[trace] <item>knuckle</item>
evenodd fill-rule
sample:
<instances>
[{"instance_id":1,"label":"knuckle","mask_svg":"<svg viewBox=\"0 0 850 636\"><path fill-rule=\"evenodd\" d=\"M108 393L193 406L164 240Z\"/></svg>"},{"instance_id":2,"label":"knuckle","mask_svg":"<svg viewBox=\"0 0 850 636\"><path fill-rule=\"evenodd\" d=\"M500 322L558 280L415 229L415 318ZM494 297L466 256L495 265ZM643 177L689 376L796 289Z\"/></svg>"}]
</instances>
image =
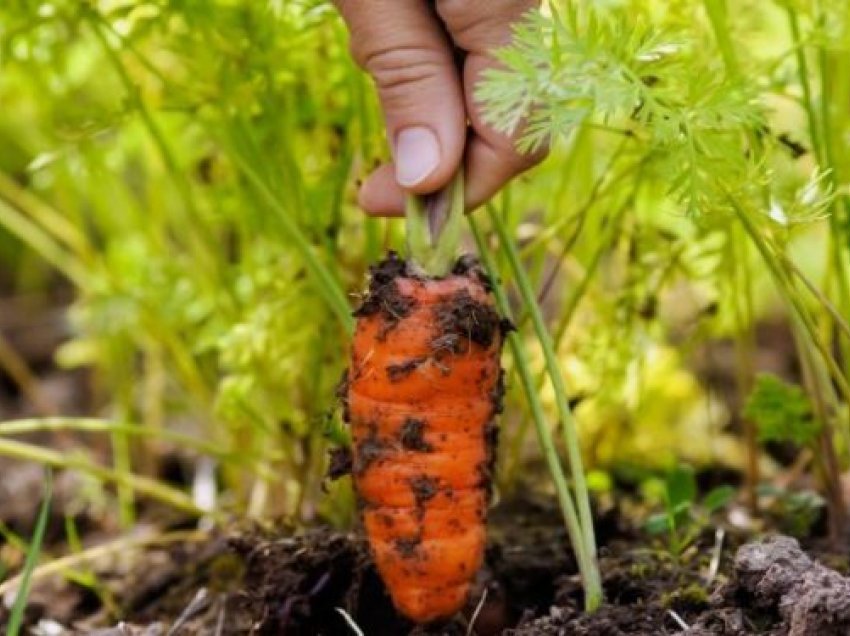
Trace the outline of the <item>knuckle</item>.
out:
<instances>
[{"instance_id":1,"label":"knuckle","mask_svg":"<svg viewBox=\"0 0 850 636\"><path fill-rule=\"evenodd\" d=\"M476 50L486 46L494 46L502 43L509 34L511 25L529 11L540 6L540 0L437 0L436 8L439 15L446 25L456 43L466 50Z\"/></svg>"},{"instance_id":2,"label":"knuckle","mask_svg":"<svg viewBox=\"0 0 850 636\"><path fill-rule=\"evenodd\" d=\"M410 87L439 77L444 71L445 61L440 53L426 47L412 46L403 46L391 48L383 48L367 52L362 58L361 65L373 78L379 91L385 99L392 99L396 94L403 93Z\"/></svg>"}]
</instances>

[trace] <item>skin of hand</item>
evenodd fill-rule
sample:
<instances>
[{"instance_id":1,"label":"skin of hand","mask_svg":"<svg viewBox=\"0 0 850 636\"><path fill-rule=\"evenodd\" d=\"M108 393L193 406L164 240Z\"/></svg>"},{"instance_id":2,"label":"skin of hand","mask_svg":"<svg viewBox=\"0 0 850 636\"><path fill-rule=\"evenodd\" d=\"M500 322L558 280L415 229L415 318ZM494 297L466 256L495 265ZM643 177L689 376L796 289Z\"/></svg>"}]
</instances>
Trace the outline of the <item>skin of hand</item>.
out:
<instances>
[{"instance_id":1,"label":"skin of hand","mask_svg":"<svg viewBox=\"0 0 850 636\"><path fill-rule=\"evenodd\" d=\"M475 84L483 70L496 65L491 51L510 42L513 24L540 3L534 0L334 0L350 32L350 47L354 59L374 80L382 106L393 162L379 167L364 181L359 194L359 204L367 213L378 216L398 216L403 214L407 193L426 194L446 186L462 160L465 165L467 209L471 209L485 202L513 177L541 161L546 151L526 156L517 152L514 139L488 128L474 99ZM456 49L464 53L462 65L457 65Z\"/></svg>"}]
</instances>

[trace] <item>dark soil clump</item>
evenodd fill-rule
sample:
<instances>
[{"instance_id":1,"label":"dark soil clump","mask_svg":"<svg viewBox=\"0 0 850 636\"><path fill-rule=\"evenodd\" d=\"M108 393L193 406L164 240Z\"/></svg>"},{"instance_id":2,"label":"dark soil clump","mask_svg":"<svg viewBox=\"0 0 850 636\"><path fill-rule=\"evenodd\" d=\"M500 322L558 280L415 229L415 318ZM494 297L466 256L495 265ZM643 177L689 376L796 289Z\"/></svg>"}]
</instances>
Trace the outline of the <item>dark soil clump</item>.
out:
<instances>
[{"instance_id":1,"label":"dark soil clump","mask_svg":"<svg viewBox=\"0 0 850 636\"><path fill-rule=\"evenodd\" d=\"M353 467L353 456L349 447L337 447L329 450L329 463L326 475L328 479L334 481L352 473Z\"/></svg>"},{"instance_id":2,"label":"dark soil clump","mask_svg":"<svg viewBox=\"0 0 850 636\"><path fill-rule=\"evenodd\" d=\"M376 426L372 425L369 429L369 435L358 443L353 463L353 473L356 475L362 474L372 463L381 459L386 453L391 451L389 444L383 439L378 436Z\"/></svg>"},{"instance_id":3,"label":"dark soil clump","mask_svg":"<svg viewBox=\"0 0 850 636\"><path fill-rule=\"evenodd\" d=\"M417 549L421 542L421 538L418 534L416 537L397 539L395 542L395 550L404 558L414 558L417 554Z\"/></svg>"},{"instance_id":4,"label":"dark soil clump","mask_svg":"<svg viewBox=\"0 0 850 636\"><path fill-rule=\"evenodd\" d=\"M427 425L424 419L409 417L403 423L400 434L400 440L403 448L407 450L428 453L434 450L432 445L425 440L424 435Z\"/></svg>"},{"instance_id":5,"label":"dark soil clump","mask_svg":"<svg viewBox=\"0 0 850 636\"><path fill-rule=\"evenodd\" d=\"M456 262L452 270L452 274L462 276L474 276L484 287L487 292L492 291L492 282L487 274L483 270L477 257L472 254L463 254Z\"/></svg>"},{"instance_id":6,"label":"dark soil clump","mask_svg":"<svg viewBox=\"0 0 850 636\"><path fill-rule=\"evenodd\" d=\"M750 607L770 617L778 615L783 622L770 633L792 636L842 636L850 634L850 580L814 560L803 551L796 540L786 536L774 536L759 542L749 543L739 549L735 559L735 577L730 585L720 591L713 600L718 605Z\"/></svg>"},{"instance_id":7,"label":"dark soil clump","mask_svg":"<svg viewBox=\"0 0 850 636\"><path fill-rule=\"evenodd\" d=\"M387 366L386 370L388 378L392 382L397 382L406 377L416 370L421 364L425 362L427 358L421 357L414 357L402 363Z\"/></svg>"},{"instance_id":8,"label":"dark soil clump","mask_svg":"<svg viewBox=\"0 0 850 636\"><path fill-rule=\"evenodd\" d=\"M436 322L439 326L438 331L440 335L433 344L435 350L463 353L465 341L471 341L485 348L489 348L497 336L501 334L501 318L493 307L475 300L466 290L461 290L436 307Z\"/></svg>"},{"instance_id":9,"label":"dark soil clump","mask_svg":"<svg viewBox=\"0 0 850 636\"><path fill-rule=\"evenodd\" d=\"M425 503L433 498L438 493L438 484L434 479L426 475L422 475L412 479L410 485L416 500L417 507L421 507Z\"/></svg>"},{"instance_id":10,"label":"dark soil clump","mask_svg":"<svg viewBox=\"0 0 850 636\"><path fill-rule=\"evenodd\" d=\"M390 251L386 259L370 268L370 280L368 292L364 300L358 309L353 312L354 317L363 317L383 313L389 326L408 315L416 300L400 293L395 283L396 278L407 276L407 264L405 260L400 258L397 253Z\"/></svg>"}]
</instances>

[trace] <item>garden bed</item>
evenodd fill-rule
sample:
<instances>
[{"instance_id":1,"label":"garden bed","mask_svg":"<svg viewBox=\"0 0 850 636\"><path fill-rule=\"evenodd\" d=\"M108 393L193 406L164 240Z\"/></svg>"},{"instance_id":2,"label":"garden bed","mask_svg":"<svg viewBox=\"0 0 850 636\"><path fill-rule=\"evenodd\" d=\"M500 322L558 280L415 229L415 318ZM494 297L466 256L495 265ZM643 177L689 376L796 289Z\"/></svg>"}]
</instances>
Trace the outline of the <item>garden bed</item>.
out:
<instances>
[{"instance_id":1,"label":"garden bed","mask_svg":"<svg viewBox=\"0 0 850 636\"><path fill-rule=\"evenodd\" d=\"M364 634L511 634L527 636L552 634L601 636L679 634L837 636L850 630L850 583L835 571L816 565L790 538L742 546L743 536L732 534L719 546L708 530L677 560L647 537L633 533L616 510L597 520L606 603L595 615L583 615L580 580L556 507L526 501L518 505L502 504L493 510L485 566L479 574L474 594L463 613L448 623L415 627L395 612L369 557L362 535L318 526L295 533L291 528L241 528L223 532L182 531L185 539L153 547L121 550L90 563L123 621L117 622L93 591L67 581L46 580L34 586L26 621L43 633L119 635L192 634L355 634L342 609ZM842 565L847 557L816 548L822 561Z\"/></svg>"}]
</instances>

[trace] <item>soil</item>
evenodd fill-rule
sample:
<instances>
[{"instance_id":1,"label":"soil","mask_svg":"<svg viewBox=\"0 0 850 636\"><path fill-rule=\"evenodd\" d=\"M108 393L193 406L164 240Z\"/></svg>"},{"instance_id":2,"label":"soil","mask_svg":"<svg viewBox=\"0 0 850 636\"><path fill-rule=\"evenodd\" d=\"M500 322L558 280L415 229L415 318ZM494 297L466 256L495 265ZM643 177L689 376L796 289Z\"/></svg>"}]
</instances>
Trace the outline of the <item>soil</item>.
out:
<instances>
[{"instance_id":1,"label":"soil","mask_svg":"<svg viewBox=\"0 0 850 636\"><path fill-rule=\"evenodd\" d=\"M352 313L357 318L381 314L391 324L408 315L415 303L414 299L400 294L395 284L395 280L399 277L408 276L408 269L406 261L399 257L397 253L390 251L386 259L370 267L369 288L365 297L359 308Z\"/></svg>"},{"instance_id":2,"label":"soil","mask_svg":"<svg viewBox=\"0 0 850 636\"><path fill-rule=\"evenodd\" d=\"M499 506L492 511L486 559L467 607L451 621L418 627L397 614L374 568L361 533L317 527L295 534L285 526L270 530L246 528L204 535L198 540L137 552L127 568L129 554L95 567L124 621L111 620L97 595L71 582L39 582L33 590L27 616L29 625L64 626L63 634L97 634L101 636L188 634L350 635L355 633L340 609L367 635L495 635L682 636L836 636L850 633L850 580L808 556L793 539L778 536L723 551L719 577L707 584L704 563L711 551L708 539L695 545L691 556L678 563L662 550L635 548L648 542L617 525L618 513L599 521L606 604L591 616L581 612L582 594L574 560L559 515L549 504L530 503L526 497L523 504ZM0 627L9 616L5 605L0 605Z\"/></svg>"},{"instance_id":3,"label":"soil","mask_svg":"<svg viewBox=\"0 0 850 636\"><path fill-rule=\"evenodd\" d=\"M425 421L421 419L412 417L407 417L402 427L400 437L401 444L404 449L414 451L428 453L433 451L433 445L427 442L424 437L425 430L427 425Z\"/></svg>"}]
</instances>

